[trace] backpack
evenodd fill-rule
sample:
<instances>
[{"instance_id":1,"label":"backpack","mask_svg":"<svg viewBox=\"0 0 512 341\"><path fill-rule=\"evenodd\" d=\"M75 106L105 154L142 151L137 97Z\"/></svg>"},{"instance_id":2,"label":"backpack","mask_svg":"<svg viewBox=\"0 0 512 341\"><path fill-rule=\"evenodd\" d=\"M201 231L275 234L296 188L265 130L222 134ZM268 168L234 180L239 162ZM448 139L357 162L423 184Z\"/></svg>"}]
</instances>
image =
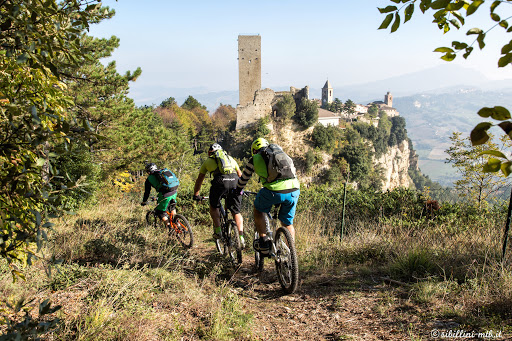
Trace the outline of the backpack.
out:
<instances>
[{"instance_id":1,"label":"backpack","mask_svg":"<svg viewBox=\"0 0 512 341\"><path fill-rule=\"evenodd\" d=\"M282 149L281 147L276 144L271 144L264 150L263 155L265 160L267 164L267 174L268 172L267 182L272 182L276 180L292 179L296 177L296 170L294 166L293 161Z\"/></svg>"},{"instance_id":2,"label":"backpack","mask_svg":"<svg viewBox=\"0 0 512 341\"><path fill-rule=\"evenodd\" d=\"M157 177L160 182L161 186L158 190L166 190L171 191L176 190L179 184L179 180L173 172L166 168L160 170L156 173Z\"/></svg>"},{"instance_id":3,"label":"backpack","mask_svg":"<svg viewBox=\"0 0 512 341\"><path fill-rule=\"evenodd\" d=\"M231 159L224 150L216 150L212 155L212 157L216 160L218 168L219 173L223 175L231 174L236 172L236 168Z\"/></svg>"}]
</instances>

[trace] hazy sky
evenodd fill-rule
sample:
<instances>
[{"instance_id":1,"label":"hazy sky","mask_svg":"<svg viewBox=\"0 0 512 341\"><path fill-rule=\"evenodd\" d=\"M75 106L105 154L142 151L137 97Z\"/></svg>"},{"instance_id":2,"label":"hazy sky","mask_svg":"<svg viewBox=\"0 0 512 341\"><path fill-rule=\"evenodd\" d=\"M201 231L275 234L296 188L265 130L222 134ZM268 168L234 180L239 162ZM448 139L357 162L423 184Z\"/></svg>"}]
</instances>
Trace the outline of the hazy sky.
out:
<instances>
[{"instance_id":1,"label":"hazy sky","mask_svg":"<svg viewBox=\"0 0 512 341\"><path fill-rule=\"evenodd\" d=\"M328 77L333 87L374 81L429 68L446 62L440 60L441 54L431 52L438 46L450 46L452 40L474 41L466 38L465 33L470 27L478 26L485 30L492 26L486 8L460 31L451 31L444 36L432 22L432 15L423 15L418 11L408 23L391 35L388 30L377 30L385 16L376 9L391 4L389 0L326 0L319 2L299 0L265 0L255 1L233 0L225 1L197 0L193 1L137 0L105 0L104 4L117 10L114 18L91 27L90 34L99 37L118 36L121 44L113 56L120 74L140 66L143 72L140 78L131 85L131 94L142 88L183 88L204 87L212 91L238 90L237 37L241 34L259 34L262 38L262 87L278 88L291 86L321 88ZM500 27L488 33L488 44L482 52L477 47L467 61L460 56L452 63L479 70L491 79L512 78L512 67L497 69L500 46L509 41ZM502 14L505 9L511 12L510 6L501 6ZM146 99L133 97L139 104Z\"/></svg>"}]
</instances>

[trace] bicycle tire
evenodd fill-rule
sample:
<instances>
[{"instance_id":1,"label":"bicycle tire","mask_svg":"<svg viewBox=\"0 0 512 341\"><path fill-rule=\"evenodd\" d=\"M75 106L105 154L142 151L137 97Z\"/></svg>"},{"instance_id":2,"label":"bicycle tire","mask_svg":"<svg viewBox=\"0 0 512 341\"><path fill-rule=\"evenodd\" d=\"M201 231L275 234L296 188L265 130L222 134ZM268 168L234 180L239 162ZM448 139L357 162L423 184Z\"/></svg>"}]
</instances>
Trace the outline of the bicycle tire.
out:
<instances>
[{"instance_id":1,"label":"bicycle tire","mask_svg":"<svg viewBox=\"0 0 512 341\"><path fill-rule=\"evenodd\" d=\"M173 219L173 223L175 224L178 229L174 234L181 244L186 248L192 248L194 241L193 231L191 226L188 221L183 215L179 214L175 214ZM172 227L169 228L173 229Z\"/></svg>"},{"instance_id":2,"label":"bicycle tire","mask_svg":"<svg viewBox=\"0 0 512 341\"><path fill-rule=\"evenodd\" d=\"M255 267L256 271L260 272L263 271L264 265L264 257L260 252L255 250L254 259L255 257ZM259 238L259 234L260 233L256 232L254 234L254 240L260 239Z\"/></svg>"},{"instance_id":3,"label":"bicycle tire","mask_svg":"<svg viewBox=\"0 0 512 341\"><path fill-rule=\"evenodd\" d=\"M159 219L155 214L153 210L146 212L146 222L148 226L151 226L156 227L157 225L157 220Z\"/></svg>"},{"instance_id":4,"label":"bicycle tire","mask_svg":"<svg viewBox=\"0 0 512 341\"><path fill-rule=\"evenodd\" d=\"M223 241L223 238L225 238L225 226L226 222L225 218L223 214L221 214L220 217L222 234L223 234L221 238L218 238L214 240L216 248L220 255L224 255L226 250L226 248Z\"/></svg>"},{"instance_id":5,"label":"bicycle tire","mask_svg":"<svg viewBox=\"0 0 512 341\"><path fill-rule=\"evenodd\" d=\"M276 258L275 263L279 281L283 289L287 294L291 294L297 289L299 278L299 271L297 254L293 238L289 230L284 227L279 227L275 236L274 243L276 250Z\"/></svg>"},{"instance_id":6,"label":"bicycle tire","mask_svg":"<svg viewBox=\"0 0 512 341\"><path fill-rule=\"evenodd\" d=\"M227 243L228 253L232 262L236 266L242 264L242 252L239 233L238 228L236 224L233 220L227 220L228 234L228 238L226 239Z\"/></svg>"}]
</instances>

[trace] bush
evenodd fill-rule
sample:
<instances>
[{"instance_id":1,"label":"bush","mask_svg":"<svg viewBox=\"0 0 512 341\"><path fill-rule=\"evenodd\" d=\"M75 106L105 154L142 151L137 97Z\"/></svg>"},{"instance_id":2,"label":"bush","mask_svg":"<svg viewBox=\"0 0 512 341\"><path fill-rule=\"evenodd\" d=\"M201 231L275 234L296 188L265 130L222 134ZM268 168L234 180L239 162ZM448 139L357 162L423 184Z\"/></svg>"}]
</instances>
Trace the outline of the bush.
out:
<instances>
[{"instance_id":1,"label":"bush","mask_svg":"<svg viewBox=\"0 0 512 341\"><path fill-rule=\"evenodd\" d=\"M297 111L294 117L297 123L301 126L306 129L314 125L318 120L318 108L316 103L303 97L297 109Z\"/></svg>"}]
</instances>

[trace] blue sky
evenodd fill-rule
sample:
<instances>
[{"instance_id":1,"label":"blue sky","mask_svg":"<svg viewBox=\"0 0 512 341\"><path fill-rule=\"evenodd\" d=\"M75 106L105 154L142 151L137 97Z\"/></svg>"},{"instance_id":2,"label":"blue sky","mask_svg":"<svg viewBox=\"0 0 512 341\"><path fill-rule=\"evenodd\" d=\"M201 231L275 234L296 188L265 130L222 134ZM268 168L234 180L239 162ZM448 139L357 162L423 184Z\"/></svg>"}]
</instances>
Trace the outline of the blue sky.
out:
<instances>
[{"instance_id":1,"label":"blue sky","mask_svg":"<svg viewBox=\"0 0 512 341\"><path fill-rule=\"evenodd\" d=\"M204 88L210 91L238 90L237 38L239 34L258 34L262 36L262 86L273 88L293 86L298 87L308 86L321 88L328 77L333 87L381 80L447 63L439 59L440 54L431 52L437 47L450 45L452 40L465 40L465 31L478 23L484 30L492 24L488 18L487 9L482 8L481 13L474 17L475 23L466 28L443 35L432 22L431 15L415 14L412 20L391 35L388 30L377 30L384 17L377 9L391 3L385 0L363 0L355 1L325 0L321 2L299 0L221 1L107 0L102 3L115 9L117 15L112 19L91 27L90 34L99 37L116 36L120 38L120 47L113 54L119 73L141 66L143 74L131 87L131 93L138 104L149 101L140 89L153 89ZM488 34L488 47L481 51L475 51L468 61L459 56L451 63L479 70L491 79L512 78L512 68L498 69L497 64L500 46L509 41L500 28ZM159 104L163 98L153 101Z\"/></svg>"}]
</instances>

